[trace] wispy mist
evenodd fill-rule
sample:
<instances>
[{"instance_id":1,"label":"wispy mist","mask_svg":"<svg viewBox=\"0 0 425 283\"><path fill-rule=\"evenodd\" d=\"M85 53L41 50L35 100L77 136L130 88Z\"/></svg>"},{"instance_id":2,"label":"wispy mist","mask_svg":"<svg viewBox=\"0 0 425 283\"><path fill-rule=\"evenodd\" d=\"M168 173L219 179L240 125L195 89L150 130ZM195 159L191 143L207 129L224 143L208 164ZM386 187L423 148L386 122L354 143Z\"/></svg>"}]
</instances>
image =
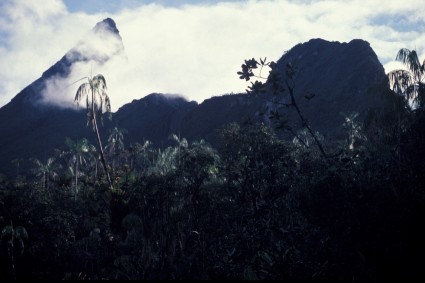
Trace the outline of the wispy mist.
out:
<instances>
[{"instance_id":1,"label":"wispy mist","mask_svg":"<svg viewBox=\"0 0 425 283\"><path fill-rule=\"evenodd\" d=\"M120 36L113 31L109 30L107 24L100 22L95 28L89 32L77 43L75 47L65 54L64 59L72 63L69 72L66 76L56 75L50 78L45 81L45 87L42 92L42 103L53 105L64 108L71 108L75 107L75 94L80 84L88 82L88 79L96 75L102 69L103 75L111 78L119 76L121 69L129 62Z\"/></svg>"}]
</instances>

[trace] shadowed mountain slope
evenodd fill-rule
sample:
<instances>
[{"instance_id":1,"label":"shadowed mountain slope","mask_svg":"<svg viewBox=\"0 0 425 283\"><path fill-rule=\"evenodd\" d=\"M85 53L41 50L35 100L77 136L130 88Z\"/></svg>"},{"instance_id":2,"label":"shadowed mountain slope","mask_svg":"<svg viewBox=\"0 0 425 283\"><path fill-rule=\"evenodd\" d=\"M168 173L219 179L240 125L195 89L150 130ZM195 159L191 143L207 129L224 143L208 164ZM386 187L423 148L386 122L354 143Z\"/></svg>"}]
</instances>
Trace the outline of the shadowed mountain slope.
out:
<instances>
[{"instance_id":1,"label":"shadowed mountain slope","mask_svg":"<svg viewBox=\"0 0 425 283\"><path fill-rule=\"evenodd\" d=\"M127 129L129 134L126 138L126 143L140 142L141 143L145 140L149 140L156 146L164 146L169 144L168 138L170 134L181 132L181 128L182 120L198 105L195 101L189 102L185 98L178 96L153 93L139 100L134 100L130 103L123 106L114 114L111 124Z\"/></svg>"},{"instance_id":2,"label":"shadowed mountain slope","mask_svg":"<svg viewBox=\"0 0 425 283\"><path fill-rule=\"evenodd\" d=\"M368 42L357 39L353 40L348 43L330 42L320 39L313 39L308 42L296 45L277 61L277 70L286 80L285 69L289 62L296 68L294 83L294 93L298 105L313 128L325 136L341 138L341 126L344 121L344 117L341 113L359 112L358 122L363 121L369 110L382 106L383 100L379 94L373 91L378 85L386 85L387 78L383 67ZM293 107L289 107L286 112L290 124L295 128L299 128L300 121ZM305 95L315 94L312 99L306 99ZM284 93L285 98L289 97Z\"/></svg>"}]
</instances>

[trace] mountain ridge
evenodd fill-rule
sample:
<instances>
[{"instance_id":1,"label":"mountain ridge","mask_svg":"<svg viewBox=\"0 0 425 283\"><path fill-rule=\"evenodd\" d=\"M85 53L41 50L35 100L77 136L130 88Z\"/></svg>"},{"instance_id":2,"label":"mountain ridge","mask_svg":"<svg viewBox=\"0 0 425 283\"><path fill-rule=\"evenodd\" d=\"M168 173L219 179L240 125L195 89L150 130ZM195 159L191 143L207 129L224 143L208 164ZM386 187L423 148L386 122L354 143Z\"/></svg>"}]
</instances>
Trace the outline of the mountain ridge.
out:
<instances>
[{"instance_id":1,"label":"mountain ridge","mask_svg":"<svg viewBox=\"0 0 425 283\"><path fill-rule=\"evenodd\" d=\"M297 44L287 52L276 62L279 71L284 77L284 66L289 62L296 63L299 69L296 98L300 106L314 129L331 138L342 138L341 126L343 119L339 112L360 111L359 121L363 120L369 110L379 106L382 101L379 96L370 94L369 89L385 80L385 72L370 44L360 39L353 40L348 43L331 42L321 39L313 39L308 42ZM122 106L114 113L112 121L105 121L105 126L100 129L103 140L107 137L109 129L115 126L127 129L129 134L125 137L125 144L150 140L157 146L167 146L170 142L167 137L173 133L186 137L189 141L204 139L215 145L219 144L215 131L228 123L264 122L271 123L268 118L259 114L270 105L267 95L241 93L211 97L199 104L194 101L189 101L182 96L153 93ZM101 64L111 58L107 56L89 57L95 52L88 47L99 48L89 42L87 46L81 47L81 41L55 64L44 72L41 77L22 90L7 104L0 109L0 130L3 134L0 138L0 172L10 174L13 170L10 161L17 158L46 158L53 150L64 146L65 136L77 141L84 137L94 143L94 137L90 127L86 127L86 116L82 109L60 108L40 102L44 86L49 79L57 77L65 77L70 74L73 64L87 60L93 60ZM114 39L104 54L112 56L124 50L118 28L112 19L106 18L91 30L100 34L99 40L109 42L108 37L104 37L102 31L107 30ZM287 115L295 130L300 129L299 121L290 108ZM305 91L314 91L318 94L310 102L303 98ZM84 50L88 52L77 55L73 54ZM282 93L283 100L288 93Z\"/></svg>"}]
</instances>

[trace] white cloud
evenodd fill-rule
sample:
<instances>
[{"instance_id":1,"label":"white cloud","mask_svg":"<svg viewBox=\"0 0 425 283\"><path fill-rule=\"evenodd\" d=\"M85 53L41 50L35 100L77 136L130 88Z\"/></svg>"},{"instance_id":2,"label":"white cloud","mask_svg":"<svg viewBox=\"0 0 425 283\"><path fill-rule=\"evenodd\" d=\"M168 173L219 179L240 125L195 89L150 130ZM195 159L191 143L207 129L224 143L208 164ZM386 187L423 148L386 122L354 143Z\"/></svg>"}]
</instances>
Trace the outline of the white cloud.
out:
<instances>
[{"instance_id":1,"label":"white cloud","mask_svg":"<svg viewBox=\"0 0 425 283\"><path fill-rule=\"evenodd\" d=\"M5 104L24 87L39 77L41 73L57 61L85 35L98 22L107 17L113 17L122 36L128 60L117 59L92 71L104 74L107 79L113 110L117 110L121 105L142 97L152 92L179 93L199 102L211 96L243 91L247 85L235 75L244 59L267 56L271 60L278 60L284 51L299 43L315 37L346 42L357 37L369 41L384 66L393 61L399 48L417 49L420 55L424 53L425 39L421 32L425 26L421 16L425 11L421 1L413 0L366 1L354 0L292 1L286 0L266 1L224 2L213 4L185 5L173 7L152 4L118 10L113 14L101 13L97 14L69 13L61 0L17 1L6 0L0 7L0 36L0 61L3 66L0 70L0 105ZM91 67L81 65L73 71L73 76L80 77L88 75ZM53 84L49 87L60 87Z\"/></svg>"},{"instance_id":2,"label":"white cloud","mask_svg":"<svg viewBox=\"0 0 425 283\"><path fill-rule=\"evenodd\" d=\"M62 57L77 42L76 38L82 38L85 33L92 28L94 20L89 20L89 16L82 14L71 15L67 13L66 8L61 1L57 0L36 1L14 0L6 0L1 2L0 7L0 34L3 38L0 42L0 106L6 103L25 87L41 76L41 74Z\"/></svg>"},{"instance_id":3,"label":"white cloud","mask_svg":"<svg viewBox=\"0 0 425 283\"><path fill-rule=\"evenodd\" d=\"M79 106L85 108L85 100L81 102L77 105L74 101L77 90L80 85L88 82L88 78L99 74L98 70L102 70L102 74L107 78L112 76L118 66L120 67L125 65L127 61L127 57L120 55L116 55L105 64L94 61L80 61L72 65L70 73L65 77L59 76L55 76L49 79L45 83L45 87L42 94L42 103L58 106L64 108L75 108ZM110 80L106 79L109 90L108 93L118 93L123 90L114 91L119 82L115 80Z\"/></svg>"}]
</instances>

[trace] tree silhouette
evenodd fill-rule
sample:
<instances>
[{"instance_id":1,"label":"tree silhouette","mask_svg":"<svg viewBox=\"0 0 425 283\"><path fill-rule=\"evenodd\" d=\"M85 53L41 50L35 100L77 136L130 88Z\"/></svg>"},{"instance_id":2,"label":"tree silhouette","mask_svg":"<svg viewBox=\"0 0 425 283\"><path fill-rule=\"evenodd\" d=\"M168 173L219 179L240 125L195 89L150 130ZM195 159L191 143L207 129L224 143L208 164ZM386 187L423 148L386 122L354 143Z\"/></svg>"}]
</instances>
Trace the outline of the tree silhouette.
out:
<instances>
[{"instance_id":1,"label":"tree silhouette","mask_svg":"<svg viewBox=\"0 0 425 283\"><path fill-rule=\"evenodd\" d=\"M180 139L180 133L178 137L176 134L171 134L169 137L169 139L173 141L176 145L177 155L177 161L178 165L180 164L180 160L181 152L182 148L186 148L188 147L188 143L185 137Z\"/></svg>"},{"instance_id":2,"label":"tree silhouette","mask_svg":"<svg viewBox=\"0 0 425 283\"><path fill-rule=\"evenodd\" d=\"M347 114L348 113L341 112L340 114L345 117L344 118L345 122L344 121L343 126L347 131L347 143L348 145L350 150L353 150L355 145L356 141L365 140L366 138L362 132L362 128L360 124L356 121L354 120L358 117L359 113L357 112L351 112Z\"/></svg>"},{"instance_id":3,"label":"tree silhouette","mask_svg":"<svg viewBox=\"0 0 425 283\"><path fill-rule=\"evenodd\" d=\"M105 157L102 144L99 133L97 119L96 117L106 112L111 113L111 106L109 97L106 91L107 89L106 81L103 75L99 74L93 77L84 77L88 79L88 83L81 84L77 91L75 98L76 105L86 97L87 121L87 125L91 123L97 139L100 154L103 167L107 176L108 182L111 189L113 189L113 187Z\"/></svg>"},{"instance_id":4,"label":"tree silhouette","mask_svg":"<svg viewBox=\"0 0 425 283\"><path fill-rule=\"evenodd\" d=\"M112 159L112 169L114 172L115 168L115 161L121 152L123 152L125 147L124 146L124 136L127 132L127 130L123 128L114 127L114 128L110 130L110 134L108 138L108 143L105 149L109 155Z\"/></svg>"},{"instance_id":5,"label":"tree silhouette","mask_svg":"<svg viewBox=\"0 0 425 283\"><path fill-rule=\"evenodd\" d=\"M16 179L18 179L20 175L20 167L24 160L25 159L19 158L15 158L17 159L14 159L10 162L16 166Z\"/></svg>"},{"instance_id":6,"label":"tree silhouette","mask_svg":"<svg viewBox=\"0 0 425 283\"><path fill-rule=\"evenodd\" d=\"M95 147L89 143L87 139L83 139L79 141L75 142L70 139L71 138L66 138L65 143L68 147L70 151L66 152L70 155L70 159L71 165L69 168L73 174L75 178L75 192L77 196L78 190L78 177L81 171L80 166L86 163L86 155L90 152L95 152Z\"/></svg>"},{"instance_id":7,"label":"tree silhouette","mask_svg":"<svg viewBox=\"0 0 425 283\"><path fill-rule=\"evenodd\" d=\"M47 159L45 163L44 163L34 157L32 160L35 166L34 171L34 172L37 177L41 177L43 186L45 189L49 189L50 181L49 183L51 176L53 179L58 175L55 169L55 158L51 157Z\"/></svg>"},{"instance_id":8,"label":"tree silhouette","mask_svg":"<svg viewBox=\"0 0 425 283\"><path fill-rule=\"evenodd\" d=\"M254 58L250 60L245 60L245 64L241 64L242 71L238 71L239 78L249 81L252 76L263 80L268 79L266 84L257 80L248 87L247 93L267 93L268 91L275 96L283 94L286 90L289 96L289 103L282 103L278 101L274 101L272 102L278 106L293 107L301 121L302 127L307 129L312 138L319 149L322 156L327 160L328 157L318 137L311 127L308 121L304 116L295 99L295 79L298 69L291 63L286 63L285 78L283 79L281 70L277 69L277 65L274 61L268 62L266 57L264 60L260 58L260 63ZM293 130L286 125L286 120L279 111L270 111L270 115L269 118L277 121L277 129L281 128L290 131L294 134ZM264 67L270 67L269 77L262 77L261 73ZM316 95L311 93L310 93L303 96L308 100L310 100ZM260 66L259 74L257 76L253 71L253 69L257 69L259 64ZM294 136L298 138L296 134Z\"/></svg>"},{"instance_id":9,"label":"tree silhouette","mask_svg":"<svg viewBox=\"0 0 425 283\"><path fill-rule=\"evenodd\" d=\"M403 96L408 101L411 108L425 108L425 85L424 81L425 77L425 60L421 65L416 51L404 48L400 49L396 57L396 60L402 62L409 70L398 69L390 72L388 74L391 89L398 94Z\"/></svg>"},{"instance_id":10,"label":"tree silhouette","mask_svg":"<svg viewBox=\"0 0 425 283\"><path fill-rule=\"evenodd\" d=\"M25 228L21 226L14 227L12 220L10 225L3 228L1 232L1 243L6 240L7 244L7 252L9 259L9 271L11 274L13 280L16 280L16 256L22 256L24 252L25 248L25 242L28 238L28 234Z\"/></svg>"}]
</instances>

